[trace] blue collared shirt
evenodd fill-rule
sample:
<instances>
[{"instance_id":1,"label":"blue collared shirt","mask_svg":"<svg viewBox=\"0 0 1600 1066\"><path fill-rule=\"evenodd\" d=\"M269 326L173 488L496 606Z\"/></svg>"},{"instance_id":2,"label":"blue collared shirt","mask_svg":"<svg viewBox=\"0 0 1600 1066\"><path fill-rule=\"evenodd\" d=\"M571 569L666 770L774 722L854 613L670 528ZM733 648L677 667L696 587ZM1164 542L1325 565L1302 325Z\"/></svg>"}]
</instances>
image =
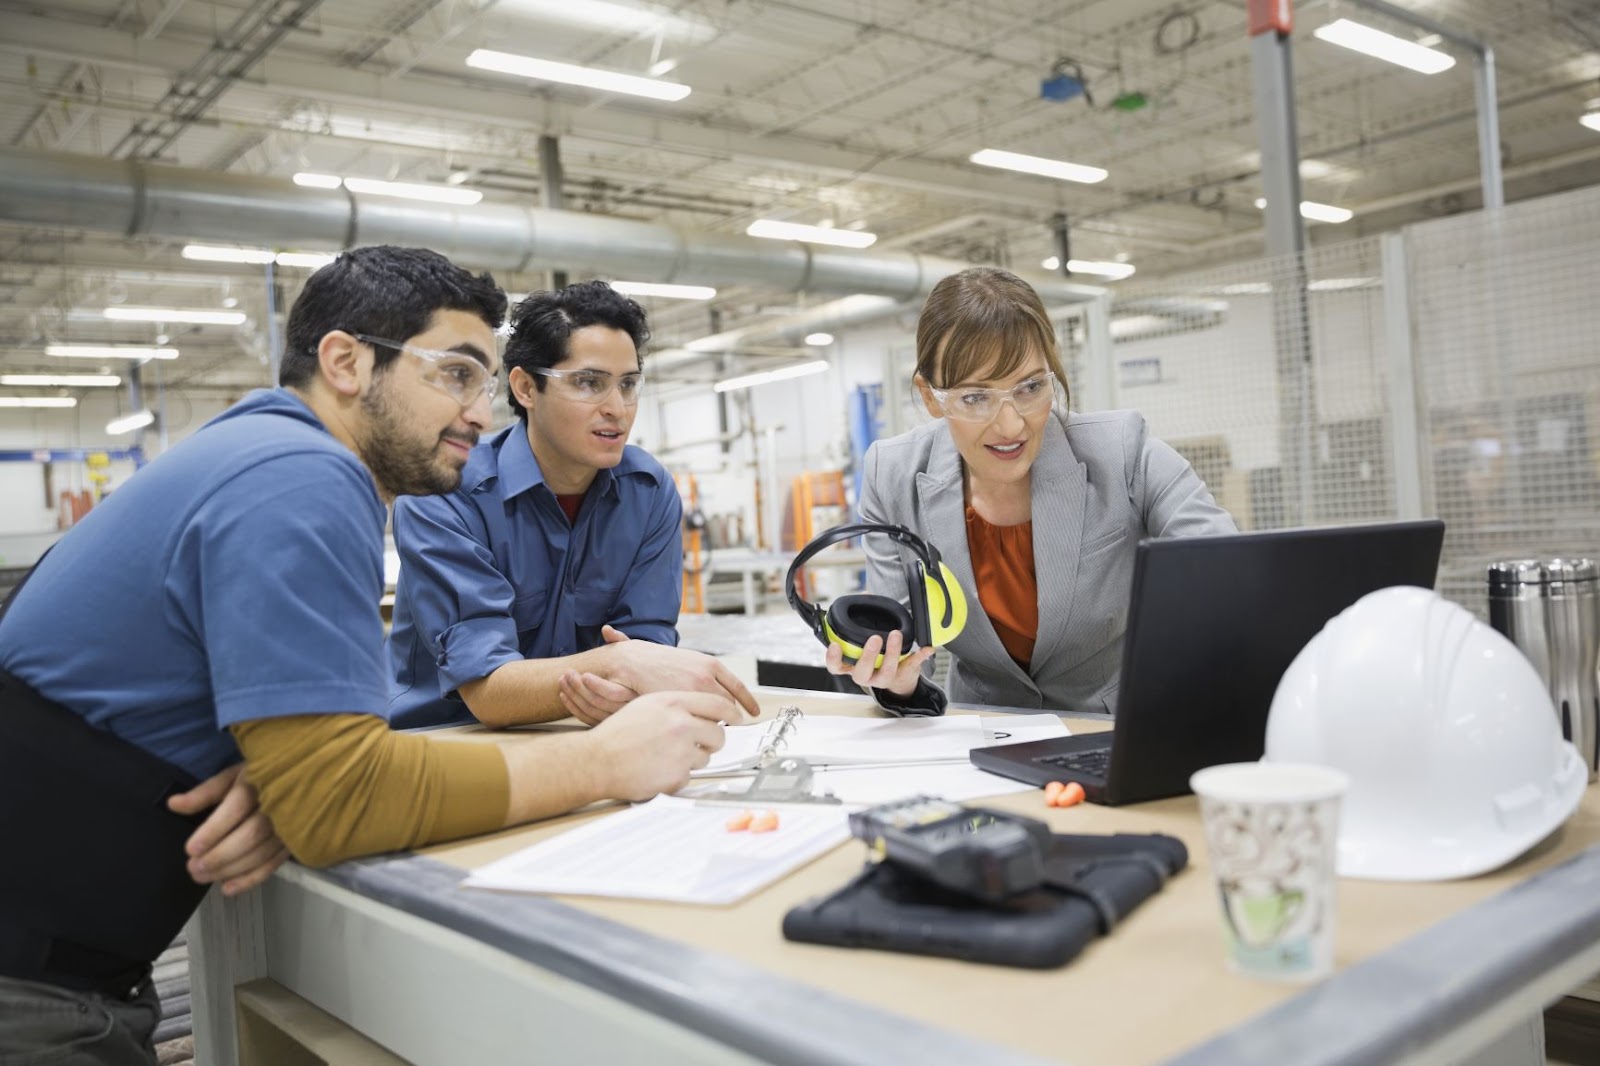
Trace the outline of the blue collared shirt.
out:
<instances>
[{"instance_id":1,"label":"blue collared shirt","mask_svg":"<svg viewBox=\"0 0 1600 1066\"><path fill-rule=\"evenodd\" d=\"M487 676L503 664L529 658L563 657L602 645L601 627L607 623L635 638L676 646L682 575L682 507L673 479L649 453L629 445L617 467L598 471L574 523L568 521L534 457L524 424L519 421L480 443L468 459L458 491L442 496L400 498L394 510L393 531L401 563L388 650L393 679L388 717L396 729L473 720L455 690L462 684Z\"/></svg>"},{"instance_id":2,"label":"blue collared shirt","mask_svg":"<svg viewBox=\"0 0 1600 1066\"><path fill-rule=\"evenodd\" d=\"M266 717L320 713L383 713L388 684L382 656L383 528L387 514L371 476L355 454L331 435L308 406L291 391L257 390L138 472L74 526L42 560L0 626L0 666L91 723L204 779L240 759L228 725Z\"/></svg>"}]
</instances>

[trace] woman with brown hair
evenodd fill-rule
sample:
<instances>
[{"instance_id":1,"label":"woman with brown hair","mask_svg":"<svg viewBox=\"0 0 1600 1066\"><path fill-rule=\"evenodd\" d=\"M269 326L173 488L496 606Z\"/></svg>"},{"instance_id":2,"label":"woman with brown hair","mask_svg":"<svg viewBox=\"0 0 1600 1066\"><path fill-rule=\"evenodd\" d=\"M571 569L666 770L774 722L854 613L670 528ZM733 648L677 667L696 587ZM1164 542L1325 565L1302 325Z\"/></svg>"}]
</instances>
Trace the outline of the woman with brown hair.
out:
<instances>
[{"instance_id":1,"label":"woman with brown hair","mask_svg":"<svg viewBox=\"0 0 1600 1066\"><path fill-rule=\"evenodd\" d=\"M903 525L936 546L968 595L982 605L951 644L950 696L959 701L999 706L1114 712L1135 549L1140 538L1235 533L1236 527L1186 461L1172 448L1149 434L1144 417L1134 411L1069 412L1067 383L1053 327L1036 292L1020 278L999 268L975 267L945 278L931 291L918 321L915 387L933 422L871 446L865 457L859 512L862 521ZM827 649L827 667L869 689L887 710L907 714L942 713L946 697L921 674L934 649L921 647L902 659L903 637L897 632L869 639L857 664L846 665L837 646ZM869 591L897 597L904 594L903 567L887 538L865 538Z\"/></svg>"}]
</instances>

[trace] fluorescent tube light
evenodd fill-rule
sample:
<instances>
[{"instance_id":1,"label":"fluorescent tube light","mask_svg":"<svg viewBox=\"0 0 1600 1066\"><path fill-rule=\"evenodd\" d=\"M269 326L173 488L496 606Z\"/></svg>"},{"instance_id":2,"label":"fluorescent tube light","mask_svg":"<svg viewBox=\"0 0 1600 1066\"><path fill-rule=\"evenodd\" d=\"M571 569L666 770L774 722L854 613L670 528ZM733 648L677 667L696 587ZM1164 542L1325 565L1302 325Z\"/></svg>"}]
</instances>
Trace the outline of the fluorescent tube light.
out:
<instances>
[{"instance_id":1,"label":"fluorescent tube light","mask_svg":"<svg viewBox=\"0 0 1600 1066\"><path fill-rule=\"evenodd\" d=\"M1456 59L1447 54L1348 19L1341 18L1317 28L1313 33L1317 38L1424 74L1438 73L1453 67Z\"/></svg>"},{"instance_id":2,"label":"fluorescent tube light","mask_svg":"<svg viewBox=\"0 0 1600 1066\"><path fill-rule=\"evenodd\" d=\"M611 288L624 295L699 300L710 300L716 296L717 291L714 287L674 284L619 281L610 281Z\"/></svg>"},{"instance_id":3,"label":"fluorescent tube light","mask_svg":"<svg viewBox=\"0 0 1600 1066\"><path fill-rule=\"evenodd\" d=\"M54 344L46 346L45 352L47 356L104 359L121 359L142 361L153 359L171 360L180 356L177 348L123 345Z\"/></svg>"},{"instance_id":4,"label":"fluorescent tube light","mask_svg":"<svg viewBox=\"0 0 1600 1066\"><path fill-rule=\"evenodd\" d=\"M833 334L825 332L813 332L805 336L804 343L809 346L826 346L832 344L835 338Z\"/></svg>"},{"instance_id":5,"label":"fluorescent tube light","mask_svg":"<svg viewBox=\"0 0 1600 1066\"><path fill-rule=\"evenodd\" d=\"M135 307L118 306L104 308L103 316L110 320L215 325L242 325L247 317L245 313L237 311L215 311L152 307Z\"/></svg>"},{"instance_id":6,"label":"fluorescent tube light","mask_svg":"<svg viewBox=\"0 0 1600 1066\"><path fill-rule=\"evenodd\" d=\"M981 165L1070 181L1089 184L1100 182L1108 176L1108 171L1101 168L995 149L984 149L972 154L969 158L970 162Z\"/></svg>"},{"instance_id":7,"label":"fluorescent tube light","mask_svg":"<svg viewBox=\"0 0 1600 1066\"><path fill-rule=\"evenodd\" d=\"M1076 274L1086 274L1104 277L1114 281L1133 275L1136 271L1136 267L1128 262L1105 261L1068 260L1069 272ZM1049 256L1040 263L1045 270L1058 270L1061 263L1058 256Z\"/></svg>"},{"instance_id":8,"label":"fluorescent tube light","mask_svg":"<svg viewBox=\"0 0 1600 1066\"><path fill-rule=\"evenodd\" d=\"M275 255L268 249L189 244L182 249L183 258L196 261L219 262L263 265L273 261Z\"/></svg>"},{"instance_id":9,"label":"fluorescent tube light","mask_svg":"<svg viewBox=\"0 0 1600 1066\"><path fill-rule=\"evenodd\" d=\"M641 33L674 27L682 20L643 9L605 0L502 0L500 7L516 12L525 12L558 21L608 30Z\"/></svg>"},{"instance_id":10,"label":"fluorescent tube light","mask_svg":"<svg viewBox=\"0 0 1600 1066\"><path fill-rule=\"evenodd\" d=\"M140 429L153 424L156 416L148 409L143 409L109 421L106 425L105 430L107 434L115 435Z\"/></svg>"},{"instance_id":11,"label":"fluorescent tube light","mask_svg":"<svg viewBox=\"0 0 1600 1066\"><path fill-rule=\"evenodd\" d=\"M22 387L114 387L120 385L122 379L116 375L88 374L81 375L21 374L0 374L0 385Z\"/></svg>"},{"instance_id":12,"label":"fluorescent tube light","mask_svg":"<svg viewBox=\"0 0 1600 1066\"><path fill-rule=\"evenodd\" d=\"M460 205L471 205L480 202L483 195L480 191L462 188L458 185L434 185L430 184L386 181L375 179L355 177L342 178L336 175L308 172L298 172L293 177L295 184L308 187L330 189L342 186L350 191L364 194Z\"/></svg>"},{"instance_id":13,"label":"fluorescent tube light","mask_svg":"<svg viewBox=\"0 0 1600 1066\"><path fill-rule=\"evenodd\" d=\"M827 360L817 360L811 362L796 364L781 368L727 379L714 384L714 391L720 393L764 384L807 376L826 371L830 365Z\"/></svg>"},{"instance_id":14,"label":"fluorescent tube light","mask_svg":"<svg viewBox=\"0 0 1600 1066\"><path fill-rule=\"evenodd\" d=\"M277 266L310 269L314 270L333 262L337 257L337 253L289 252L281 252L276 255Z\"/></svg>"},{"instance_id":15,"label":"fluorescent tube light","mask_svg":"<svg viewBox=\"0 0 1600 1066\"><path fill-rule=\"evenodd\" d=\"M1345 208L1308 201L1301 201L1300 212L1303 217L1313 221L1338 224L1352 219L1354 212ZM1260 209L1265 209L1267 201L1263 198L1257 198L1254 205Z\"/></svg>"},{"instance_id":16,"label":"fluorescent tube light","mask_svg":"<svg viewBox=\"0 0 1600 1066\"><path fill-rule=\"evenodd\" d=\"M373 195L459 205L471 205L480 202L484 194L480 191L455 185L436 185L416 183L386 181L359 177L347 177L343 179L343 186L351 192Z\"/></svg>"},{"instance_id":17,"label":"fluorescent tube light","mask_svg":"<svg viewBox=\"0 0 1600 1066\"><path fill-rule=\"evenodd\" d=\"M71 408L77 405L77 399L72 397L32 397L0 396L0 408Z\"/></svg>"},{"instance_id":18,"label":"fluorescent tube light","mask_svg":"<svg viewBox=\"0 0 1600 1066\"><path fill-rule=\"evenodd\" d=\"M572 85L666 101L678 101L689 95L692 89L687 85L634 75L478 48L468 56L466 62L468 66L540 80Z\"/></svg>"},{"instance_id":19,"label":"fluorescent tube light","mask_svg":"<svg viewBox=\"0 0 1600 1066\"><path fill-rule=\"evenodd\" d=\"M875 243L877 236L871 232L846 230L766 219L760 219L751 223L745 232L751 236L783 240L789 240L854 248L865 248Z\"/></svg>"},{"instance_id":20,"label":"fluorescent tube light","mask_svg":"<svg viewBox=\"0 0 1600 1066\"><path fill-rule=\"evenodd\" d=\"M1579 121L1583 126L1600 133L1600 111L1593 111L1580 117Z\"/></svg>"}]
</instances>

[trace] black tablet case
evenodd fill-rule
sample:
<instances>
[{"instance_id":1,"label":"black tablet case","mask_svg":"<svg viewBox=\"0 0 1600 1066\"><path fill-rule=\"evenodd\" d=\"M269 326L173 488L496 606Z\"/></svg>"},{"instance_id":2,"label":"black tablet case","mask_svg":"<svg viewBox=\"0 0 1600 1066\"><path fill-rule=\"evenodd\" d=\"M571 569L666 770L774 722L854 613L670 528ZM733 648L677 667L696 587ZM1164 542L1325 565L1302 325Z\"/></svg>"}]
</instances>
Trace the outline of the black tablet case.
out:
<instances>
[{"instance_id":1,"label":"black tablet case","mask_svg":"<svg viewBox=\"0 0 1600 1066\"><path fill-rule=\"evenodd\" d=\"M787 939L835 946L872 948L1029 968L1053 968L1067 963L1096 937L1111 932L1115 925L1187 864L1187 852L1180 840L1162 835L1055 835L1046 864L1046 884L997 904L987 904L939 887L889 863L873 863L837 892L796 906L785 915L782 931Z\"/></svg>"}]
</instances>

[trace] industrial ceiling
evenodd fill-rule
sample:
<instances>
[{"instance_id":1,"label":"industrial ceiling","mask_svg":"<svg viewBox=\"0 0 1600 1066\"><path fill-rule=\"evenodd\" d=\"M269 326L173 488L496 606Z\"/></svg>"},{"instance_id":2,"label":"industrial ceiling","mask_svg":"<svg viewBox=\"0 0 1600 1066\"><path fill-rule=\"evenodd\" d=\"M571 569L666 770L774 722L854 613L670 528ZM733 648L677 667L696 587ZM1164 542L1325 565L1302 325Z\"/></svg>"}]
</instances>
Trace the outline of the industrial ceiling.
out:
<instances>
[{"instance_id":1,"label":"industrial ceiling","mask_svg":"<svg viewBox=\"0 0 1600 1066\"><path fill-rule=\"evenodd\" d=\"M876 234L874 250L1039 269L1058 249L1051 219L1064 215L1073 260L1130 263L1145 277L1262 254L1262 217L1245 2L1156 0L423 0L0 0L0 135L10 147L284 179L298 173L419 183L482 193L485 205L541 203L540 137L558 138L564 209L738 237L758 218ZM264 382L269 307L261 266L186 260L181 238L117 235L53 221L0 223L0 369L63 369L42 350L51 341L183 342L168 383L233 388ZM1352 210L1349 222L1311 225L1312 242L1338 241L1477 206L1479 181L1470 55L1438 75L1422 75L1314 38L1317 27L1348 17L1414 40L1418 32L1347 2L1297 4L1294 60L1305 199ZM1409 0L1407 7L1494 46L1508 201L1593 182L1600 173L1600 132L1577 121L1600 95L1600 5L1588 0ZM661 344L678 344L834 297L733 281L708 302L648 298ZM674 102L533 80L467 64L481 48L652 78L693 90ZM223 307L248 314L245 326L175 327L105 320L106 306ZM1104 168L1106 178L1091 185L978 166L969 157L991 148ZM496 272L513 291L543 285L543 271ZM305 270L280 269L289 296Z\"/></svg>"}]
</instances>

